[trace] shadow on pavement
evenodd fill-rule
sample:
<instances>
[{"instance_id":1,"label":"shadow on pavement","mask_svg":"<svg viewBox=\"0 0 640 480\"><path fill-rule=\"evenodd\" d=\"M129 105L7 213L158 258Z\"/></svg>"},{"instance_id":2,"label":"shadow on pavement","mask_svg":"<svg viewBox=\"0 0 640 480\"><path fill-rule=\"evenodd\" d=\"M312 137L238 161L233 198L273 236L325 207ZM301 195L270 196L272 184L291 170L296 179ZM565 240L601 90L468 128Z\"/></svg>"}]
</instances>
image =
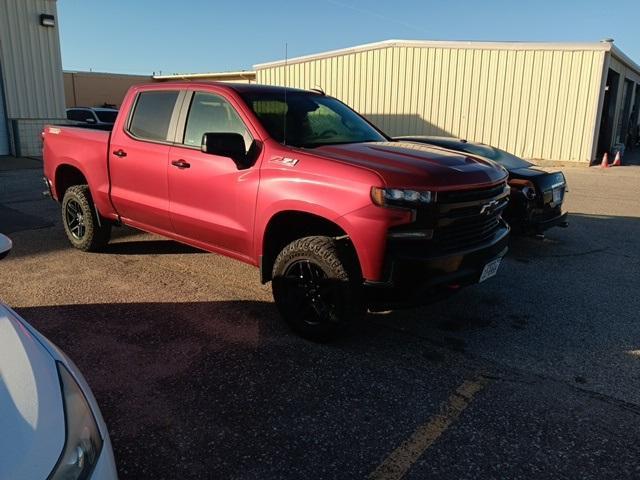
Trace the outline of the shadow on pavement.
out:
<instances>
[{"instance_id":1,"label":"shadow on pavement","mask_svg":"<svg viewBox=\"0 0 640 480\"><path fill-rule=\"evenodd\" d=\"M0 233L7 234L12 234L16 232L45 228L53 226L53 222L39 216L28 214L22 211L7 207L7 206L0 204Z\"/></svg>"},{"instance_id":2,"label":"shadow on pavement","mask_svg":"<svg viewBox=\"0 0 640 480\"><path fill-rule=\"evenodd\" d=\"M399 443L461 380L453 372L455 362L446 365L443 358L420 357L424 348L410 338L402 338L402 351L397 349L398 338L374 325L357 325L355 334L334 344L322 345L304 341L288 331L270 301L221 301L215 302L88 304L18 308L20 314L57 344L78 364L96 395L110 431L121 478L338 478L347 467L350 476L364 477L387 450L386 444L376 441L358 446L358 456L343 445L359 443L363 438L378 439L382 434Z\"/></svg>"}]
</instances>

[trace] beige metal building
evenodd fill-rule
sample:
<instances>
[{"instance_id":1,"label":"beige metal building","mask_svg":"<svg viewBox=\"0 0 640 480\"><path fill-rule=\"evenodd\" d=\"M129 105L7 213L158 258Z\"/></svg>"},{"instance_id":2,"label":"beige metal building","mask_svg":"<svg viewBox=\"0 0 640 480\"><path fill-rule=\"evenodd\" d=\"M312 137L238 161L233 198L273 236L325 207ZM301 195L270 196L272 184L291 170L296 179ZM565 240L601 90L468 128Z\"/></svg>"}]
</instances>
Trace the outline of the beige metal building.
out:
<instances>
[{"instance_id":1,"label":"beige metal building","mask_svg":"<svg viewBox=\"0 0 640 480\"><path fill-rule=\"evenodd\" d=\"M156 81L169 81L192 80L199 80L220 81L238 83L255 83L256 77L256 71L241 71L218 72L200 73L189 73L181 74L159 75L154 75L153 78Z\"/></svg>"},{"instance_id":2,"label":"beige metal building","mask_svg":"<svg viewBox=\"0 0 640 480\"><path fill-rule=\"evenodd\" d=\"M59 121L65 118L65 101L57 19L56 4L55 0L0 0L0 156L8 154L30 156L40 155L41 144L40 133L44 123Z\"/></svg>"},{"instance_id":3,"label":"beige metal building","mask_svg":"<svg viewBox=\"0 0 640 480\"><path fill-rule=\"evenodd\" d=\"M64 71L64 88L67 108L74 107L98 107L107 104L119 107L127 91L131 86L142 83L187 80L207 80L246 83L255 83L255 71L219 72L163 75L137 75L102 72L70 71Z\"/></svg>"},{"instance_id":4,"label":"beige metal building","mask_svg":"<svg viewBox=\"0 0 640 480\"><path fill-rule=\"evenodd\" d=\"M610 42L584 43L519 43L413 41L391 40L270 63L255 65L257 83L280 85L303 88L319 88L349 104L390 135L413 134L455 136L494 145L529 159L588 163L594 161L603 150L611 150L617 143L625 143L638 124L638 108L640 104L640 67Z\"/></svg>"},{"instance_id":5,"label":"beige metal building","mask_svg":"<svg viewBox=\"0 0 640 480\"><path fill-rule=\"evenodd\" d=\"M135 75L97 72L75 71L64 71L64 88L67 108L74 107L97 107L104 106L105 104L119 107L128 89L135 84L148 83L152 81L152 76L148 75Z\"/></svg>"}]
</instances>

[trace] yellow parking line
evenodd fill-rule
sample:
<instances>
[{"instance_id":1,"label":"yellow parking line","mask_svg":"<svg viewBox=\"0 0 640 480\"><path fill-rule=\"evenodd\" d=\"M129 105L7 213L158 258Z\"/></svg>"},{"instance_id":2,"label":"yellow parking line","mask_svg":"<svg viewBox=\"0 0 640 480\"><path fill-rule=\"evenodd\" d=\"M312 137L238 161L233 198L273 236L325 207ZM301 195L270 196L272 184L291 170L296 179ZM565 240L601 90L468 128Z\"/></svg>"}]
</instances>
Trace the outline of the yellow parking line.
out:
<instances>
[{"instance_id":1,"label":"yellow parking line","mask_svg":"<svg viewBox=\"0 0 640 480\"><path fill-rule=\"evenodd\" d=\"M368 477L372 480L394 480L401 479L419 458L445 431L459 416L469 404L474 396L489 383L488 379L481 377L480 378L463 382L441 407L439 412L426 423L417 428L410 438L404 442L389 455Z\"/></svg>"}]
</instances>

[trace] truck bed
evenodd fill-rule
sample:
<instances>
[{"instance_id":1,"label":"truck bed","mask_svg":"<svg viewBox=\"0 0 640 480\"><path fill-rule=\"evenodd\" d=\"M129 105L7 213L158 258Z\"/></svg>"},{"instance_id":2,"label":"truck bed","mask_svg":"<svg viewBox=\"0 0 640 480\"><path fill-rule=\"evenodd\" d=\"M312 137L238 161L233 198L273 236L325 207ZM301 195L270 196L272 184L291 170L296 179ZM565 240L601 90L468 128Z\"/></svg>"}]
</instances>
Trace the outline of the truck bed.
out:
<instances>
[{"instance_id":1,"label":"truck bed","mask_svg":"<svg viewBox=\"0 0 640 480\"><path fill-rule=\"evenodd\" d=\"M109 125L101 124L100 125L90 124L76 123L78 124L66 124L56 125L59 126L72 127L84 129L89 129L105 131L109 131L110 132L113 128L113 124Z\"/></svg>"},{"instance_id":2,"label":"truck bed","mask_svg":"<svg viewBox=\"0 0 640 480\"><path fill-rule=\"evenodd\" d=\"M106 216L114 212L109 197L108 150L111 132L98 129L64 125L45 125L43 132L44 146L43 150L44 170L45 176L52 180L51 191L53 197L57 200L59 196L57 190L59 185L65 181L65 172L64 167L58 168L59 165L70 165L85 173L87 182L90 186L95 204L101 213Z\"/></svg>"}]
</instances>

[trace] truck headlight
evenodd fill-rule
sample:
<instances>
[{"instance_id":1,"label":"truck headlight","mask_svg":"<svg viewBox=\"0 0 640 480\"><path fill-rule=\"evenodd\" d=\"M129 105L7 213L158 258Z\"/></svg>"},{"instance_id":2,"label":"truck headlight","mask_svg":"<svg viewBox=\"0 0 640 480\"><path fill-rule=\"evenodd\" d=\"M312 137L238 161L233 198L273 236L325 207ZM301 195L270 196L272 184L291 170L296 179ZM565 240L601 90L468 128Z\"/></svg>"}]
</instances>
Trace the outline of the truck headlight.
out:
<instances>
[{"instance_id":1,"label":"truck headlight","mask_svg":"<svg viewBox=\"0 0 640 480\"><path fill-rule=\"evenodd\" d=\"M384 206L413 207L430 204L435 201L435 193L430 191L419 191L407 189L372 187L371 192L371 196L373 203L379 206Z\"/></svg>"},{"instance_id":2,"label":"truck headlight","mask_svg":"<svg viewBox=\"0 0 640 480\"><path fill-rule=\"evenodd\" d=\"M62 390L65 418L66 434L64 447L61 455L52 473L49 477L52 480L84 480L89 478L98 459L103 443L99 430L92 411L80 387L71 374L63 364L58 362L57 366Z\"/></svg>"}]
</instances>

